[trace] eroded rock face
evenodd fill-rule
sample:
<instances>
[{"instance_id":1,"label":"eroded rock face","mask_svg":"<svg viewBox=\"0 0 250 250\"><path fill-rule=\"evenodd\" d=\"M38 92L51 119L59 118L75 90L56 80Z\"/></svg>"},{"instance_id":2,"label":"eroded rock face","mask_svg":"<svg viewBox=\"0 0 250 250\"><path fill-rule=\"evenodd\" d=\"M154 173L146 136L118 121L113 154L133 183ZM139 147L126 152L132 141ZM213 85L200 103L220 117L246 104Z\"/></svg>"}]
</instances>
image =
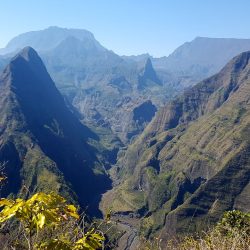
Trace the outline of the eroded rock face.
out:
<instances>
[{"instance_id":1,"label":"eroded rock face","mask_svg":"<svg viewBox=\"0 0 250 250\"><path fill-rule=\"evenodd\" d=\"M0 53L12 53L16 50L26 45L34 46L39 52L50 74L63 95L77 108L83 122L87 122L93 127L98 127L96 132L104 139L111 134L119 140L126 144L141 131L137 124L133 122L132 115L134 108L148 100L152 100L153 104L158 106L168 100L174 90L173 84L169 82L170 76L165 77L164 73L160 78L154 69L149 58L146 58L141 66L135 62L126 60L100 45L91 33L85 30L68 29L64 29L56 27L51 27L44 30L23 34L13 39ZM129 102L126 100L130 98Z\"/></svg>"},{"instance_id":2,"label":"eroded rock face","mask_svg":"<svg viewBox=\"0 0 250 250\"><path fill-rule=\"evenodd\" d=\"M172 233L183 233L187 230L200 230L219 219L224 210L229 210L237 207L241 207L248 198L247 192L250 179L250 153L249 149L250 107L250 86L249 82L250 76L250 52L245 52L234 58L216 75L203 81L184 92L182 96L178 97L157 112L156 116L149 124L144 131L128 148L120 157L117 164L116 178L120 179L120 184L112 189L113 201L113 209L119 211L122 201L126 206L127 210L134 211L144 211L143 215L147 217L142 222L142 231L146 236L162 229L162 238ZM105 204L105 195L103 203Z\"/></svg>"},{"instance_id":3,"label":"eroded rock face","mask_svg":"<svg viewBox=\"0 0 250 250\"><path fill-rule=\"evenodd\" d=\"M1 50L0 53L11 53L27 45L32 46L38 50L49 72L59 89L78 110L84 121L94 127L98 126L98 130L107 130L106 136L112 134L126 144L142 130L131 120L133 109L150 99L157 108L161 107L179 91L216 72L223 66L225 62L238 53L250 49L250 43L248 39L220 39L198 38L177 48L170 56L161 58L153 58L147 54L139 56L121 57L103 47L89 31L83 30L52 27L44 30L26 33L19 36L10 41L6 48ZM122 104L127 97L131 98L130 104ZM120 114L124 112L125 120Z\"/></svg>"},{"instance_id":4,"label":"eroded rock face","mask_svg":"<svg viewBox=\"0 0 250 250\"><path fill-rule=\"evenodd\" d=\"M146 61L145 65L143 69L138 78L138 87L139 89L143 89L151 85L151 86L156 84L158 85L162 85L162 83L158 76L157 75L155 70L154 69L150 58L149 57Z\"/></svg>"},{"instance_id":5,"label":"eroded rock face","mask_svg":"<svg viewBox=\"0 0 250 250\"><path fill-rule=\"evenodd\" d=\"M6 63L6 60L5 59L0 57L0 72L2 72L2 70L3 70Z\"/></svg>"},{"instance_id":6,"label":"eroded rock face","mask_svg":"<svg viewBox=\"0 0 250 250\"><path fill-rule=\"evenodd\" d=\"M80 41L73 41L79 45L73 47L77 52L72 54L72 50L69 50L67 45L54 49L52 53L44 53L43 58L53 76L63 92L82 115L85 122L92 124L93 126L104 127L119 137L124 144L128 143L132 137L138 135L149 121L148 117L146 122L138 125L136 120L133 120L133 109L141 105L155 94L156 106L168 99L168 95L160 95L157 101L156 95L163 87L152 66L150 60L146 62L143 68L142 78L138 78L140 71L135 63L128 63L113 53L106 50L102 51L98 50L91 51L85 49L84 44ZM75 59L64 60L69 56L73 57L76 55ZM145 85L142 90L138 87L142 83ZM70 81L71 83L70 88L66 87ZM71 65L72 60L75 64ZM65 41L66 44L71 41ZM74 74L74 79L71 78ZM153 111L148 110L149 113Z\"/></svg>"}]
</instances>

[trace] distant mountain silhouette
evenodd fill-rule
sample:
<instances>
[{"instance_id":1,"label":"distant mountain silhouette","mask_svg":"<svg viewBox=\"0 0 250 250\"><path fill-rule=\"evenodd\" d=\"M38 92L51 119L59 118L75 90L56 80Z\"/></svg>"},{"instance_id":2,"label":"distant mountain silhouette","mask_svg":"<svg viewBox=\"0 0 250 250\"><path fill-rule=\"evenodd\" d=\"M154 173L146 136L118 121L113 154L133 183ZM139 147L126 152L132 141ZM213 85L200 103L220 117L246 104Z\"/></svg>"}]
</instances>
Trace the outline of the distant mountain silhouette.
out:
<instances>
[{"instance_id":1,"label":"distant mountain silhouette","mask_svg":"<svg viewBox=\"0 0 250 250\"><path fill-rule=\"evenodd\" d=\"M19 50L26 46L30 46L39 51L47 51L52 49L59 45L62 41L71 36L76 38L86 43L92 41L95 45L101 49L103 48L94 38L93 34L87 30L79 29L73 29L61 28L53 26L46 29L38 31L33 31L22 34L14 38L9 42L5 48L0 50L0 54L14 53Z\"/></svg>"}]
</instances>

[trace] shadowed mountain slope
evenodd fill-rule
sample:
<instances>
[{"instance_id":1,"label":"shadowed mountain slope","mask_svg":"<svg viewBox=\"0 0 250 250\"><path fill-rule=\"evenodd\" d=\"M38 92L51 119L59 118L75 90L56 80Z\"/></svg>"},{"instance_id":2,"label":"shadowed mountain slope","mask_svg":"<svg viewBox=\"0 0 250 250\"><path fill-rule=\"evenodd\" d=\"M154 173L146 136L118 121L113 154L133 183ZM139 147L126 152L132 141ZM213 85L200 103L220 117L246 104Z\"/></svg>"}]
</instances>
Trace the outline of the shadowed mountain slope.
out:
<instances>
[{"instance_id":1,"label":"shadowed mountain slope","mask_svg":"<svg viewBox=\"0 0 250 250\"><path fill-rule=\"evenodd\" d=\"M79 202L82 206L93 205L92 202L97 199L98 195L109 186L109 181L105 174L103 167L97 156L97 150L89 144L90 141L97 141L100 139L90 129L80 123L74 115L67 107L60 93L56 88L40 58L32 48L27 47L13 58L2 74L0 82L0 125L1 129L0 140L0 161L6 163L5 170L8 177L8 182L3 191L4 195L12 193L16 194L21 192L24 185L31 193L40 190L49 191L54 190L63 194Z\"/></svg>"},{"instance_id":2,"label":"shadowed mountain slope","mask_svg":"<svg viewBox=\"0 0 250 250\"><path fill-rule=\"evenodd\" d=\"M61 92L78 111L83 122L96 129L103 142L115 150L121 142L127 144L137 136L144 128L148 121L141 126L132 120L134 109L145 102L150 101L159 109L170 99L185 88L219 71L224 64L234 56L250 48L250 39L231 39L203 38L199 37L190 42L183 44L167 57L159 58L153 58L146 54L140 56L120 57L100 44L89 31L77 29L68 29L56 27L50 27L43 30L24 33L12 39L5 48L1 50L1 54L12 53L25 46L31 46L38 50L50 74ZM109 134L113 138L108 143Z\"/></svg>"}]
</instances>

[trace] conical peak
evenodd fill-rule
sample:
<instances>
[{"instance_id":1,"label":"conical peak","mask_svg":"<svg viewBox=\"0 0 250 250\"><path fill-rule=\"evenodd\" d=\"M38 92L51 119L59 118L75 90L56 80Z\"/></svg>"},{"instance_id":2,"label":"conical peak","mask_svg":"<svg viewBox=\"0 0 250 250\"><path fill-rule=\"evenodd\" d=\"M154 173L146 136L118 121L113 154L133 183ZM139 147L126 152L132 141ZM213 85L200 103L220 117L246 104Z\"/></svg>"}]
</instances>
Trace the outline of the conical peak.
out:
<instances>
[{"instance_id":1,"label":"conical peak","mask_svg":"<svg viewBox=\"0 0 250 250\"><path fill-rule=\"evenodd\" d=\"M10 61L14 61L19 57L21 57L27 61L33 61L38 59L39 61L40 59L40 58L36 51L31 47L29 46L25 47Z\"/></svg>"},{"instance_id":2,"label":"conical peak","mask_svg":"<svg viewBox=\"0 0 250 250\"><path fill-rule=\"evenodd\" d=\"M10 62L6 67L3 73L2 78L4 83L19 89L27 90L27 88L30 88L29 92L39 88L44 91L46 89L55 88L54 84L47 71L41 59L37 53L32 47L26 47L20 51L16 56L12 58Z\"/></svg>"},{"instance_id":3,"label":"conical peak","mask_svg":"<svg viewBox=\"0 0 250 250\"><path fill-rule=\"evenodd\" d=\"M155 80L157 78L156 73L154 69L150 58L147 58L146 62L145 63L144 70L143 68L143 73L144 77L145 77L149 78L153 80L153 79Z\"/></svg>"},{"instance_id":4,"label":"conical peak","mask_svg":"<svg viewBox=\"0 0 250 250\"><path fill-rule=\"evenodd\" d=\"M152 63L150 58L148 57L145 64L145 70L149 70L148 69L152 70L153 68Z\"/></svg>"},{"instance_id":5,"label":"conical peak","mask_svg":"<svg viewBox=\"0 0 250 250\"><path fill-rule=\"evenodd\" d=\"M46 69L41 59L36 51L31 47L28 46L24 48L15 56L14 56L10 62L10 65L11 67L13 71L16 67L12 67L16 65L20 70L20 65L22 65L22 67L26 67L26 69L28 69L38 73L38 72L41 74L48 74Z\"/></svg>"}]
</instances>

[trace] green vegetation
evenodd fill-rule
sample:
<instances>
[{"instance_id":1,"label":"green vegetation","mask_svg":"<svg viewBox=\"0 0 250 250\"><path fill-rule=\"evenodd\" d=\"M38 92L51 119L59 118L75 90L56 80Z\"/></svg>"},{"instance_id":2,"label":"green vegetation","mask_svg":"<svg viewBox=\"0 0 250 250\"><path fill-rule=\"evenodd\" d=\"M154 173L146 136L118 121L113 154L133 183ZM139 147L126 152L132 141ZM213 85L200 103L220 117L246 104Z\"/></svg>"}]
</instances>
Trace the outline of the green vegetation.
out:
<instances>
[{"instance_id":1,"label":"green vegetation","mask_svg":"<svg viewBox=\"0 0 250 250\"><path fill-rule=\"evenodd\" d=\"M85 225L80 225L80 216L77 212L77 208L73 205L68 205L64 198L54 193L47 194L43 193L37 193L27 200L19 199L12 200L10 199L0 199L0 207L2 207L2 211L0 213L0 224L2 229L7 228L10 232L8 237L3 239L1 243L1 249L10 249L47 250L51 249L56 250L93 250L100 249L104 243L104 234L94 228L86 230ZM14 228L9 222L15 223Z\"/></svg>"},{"instance_id":2,"label":"green vegetation","mask_svg":"<svg viewBox=\"0 0 250 250\"><path fill-rule=\"evenodd\" d=\"M119 155L116 177L119 181L119 185L115 186L111 192L112 198L113 210L119 212L121 208L121 198L126 197L126 202L130 204L130 212L142 211L140 233L145 236L152 237L160 231L166 237L172 230L177 234L184 235L187 231L194 232L205 230L216 223L220 218L223 212L232 209L249 209L250 177L249 173L250 155L249 133L250 121L249 99L250 87L248 79L250 66L249 61L250 53L246 52L233 59L220 73L199 83L161 109L144 131L128 148L124 153ZM140 206L135 196L140 196L144 193L144 207ZM104 196L103 204L111 202L108 196Z\"/></svg>"},{"instance_id":3,"label":"green vegetation","mask_svg":"<svg viewBox=\"0 0 250 250\"><path fill-rule=\"evenodd\" d=\"M110 153L104 146L98 149L94 146L99 142L99 137L87 127L82 124L65 102L48 73L42 61L36 52L31 48L27 47L20 52L10 63L9 67L5 69L5 77L1 78L0 119L1 140L0 157L1 162L6 162L5 170L8 177L8 181L2 189L2 195L5 197L9 196L26 198L37 192L48 192L53 191L63 196L70 202L79 204L83 208L96 201L95 212L96 216L98 213L97 197L111 185L104 166L107 161L105 157L99 158L100 154ZM23 191L24 187L29 193Z\"/></svg>"},{"instance_id":4,"label":"green vegetation","mask_svg":"<svg viewBox=\"0 0 250 250\"><path fill-rule=\"evenodd\" d=\"M107 246L114 246L117 238L122 237L122 232L116 232L115 226L108 226L111 221L111 211L108 212L106 216L107 223L101 222L98 227L93 224L87 227L84 221L85 217L78 214L77 209L74 205L69 205L63 197L55 193L46 194L41 192L35 194L28 199L10 199L4 198L0 199L0 208L2 208L0 215L0 245L1 249L34 250L95 250L104 248L105 237L103 232L100 229L107 231L110 238ZM168 240L161 238L161 234L156 233L161 227L157 227L156 221L164 220L165 214L165 210L159 210L150 217L144 219L142 227L146 229L151 228L147 235L156 235L149 240L144 240L143 235L138 249L149 250L157 250L161 248L175 250L207 250L230 250L228 249L246 250L250 243L250 213L246 213L236 210L225 212L221 220L208 232L195 235L191 235L173 238ZM2 171L0 175L0 180L3 181L7 178ZM171 175L165 175L164 180L168 180ZM149 174L153 174L154 170L149 170ZM2 233L8 231L8 234Z\"/></svg>"},{"instance_id":5,"label":"green vegetation","mask_svg":"<svg viewBox=\"0 0 250 250\"><path fill-rule=\"evenodd\" d=\"M225 212L223 217L219 223L217 224L217 228L223 235L232 236L235 230L243 235L247 235L250 236L250 213L244 213L238 210L232 210L234 211L229 211Z\"/></svg>"},{"instance_id":6,"label":"green vegetation","mask_svg":"<svg viewBox=\"0 0 250 250\"><path fill-rule=\"evenodd\" d=\"M203 232L196 236L192 235L180 238L176 238L162 241L160 236L156 237L151 241L144 241L139 249L144 250L157 250L161 249L172 250L231 250L245 250L249 249L250 243L250 213L244 213L238 210L234 210L225 212L221 220L216 224L214 228L206 232Z\"/></svg>"}]
</instances>

